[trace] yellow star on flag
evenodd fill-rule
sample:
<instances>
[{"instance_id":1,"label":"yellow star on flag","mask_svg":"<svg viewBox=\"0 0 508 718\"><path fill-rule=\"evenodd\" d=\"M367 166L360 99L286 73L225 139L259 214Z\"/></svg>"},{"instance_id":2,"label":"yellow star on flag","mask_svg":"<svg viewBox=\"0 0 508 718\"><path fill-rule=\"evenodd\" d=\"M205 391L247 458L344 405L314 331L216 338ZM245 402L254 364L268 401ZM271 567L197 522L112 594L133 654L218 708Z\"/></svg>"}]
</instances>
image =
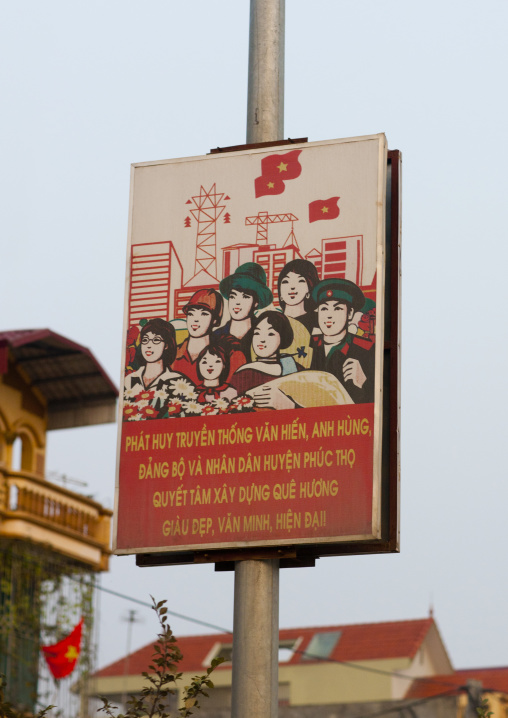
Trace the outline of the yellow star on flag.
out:
<instances>
[{"instance_id":1,"label":"yellow star on flag","mask_svg":"<svg viewBox=\"0 0 508 718\"><path fill-rule=\"evenodd\" d=\"M281 163L277 166L279 170L279 172L287 171L287 163L283 163L281 160Z\"/></svg>"},{"instance_id":2,"label":"yellow star on flag","mask_svg":"<svg viewBox=\"0 0 508 718\"><path fill-rule=\"evenodd\" d=\"M79 654L76 647L71 645L72 646L69 646L65 655L65 659L66 658L70 661L74 660L78 658Z\"/></svg>"},{"instance_id":3,"label":"yellow star on flag","mask_svg":"<svg viewBox=\"0 0 508 718\"><path fill-rule=\"evenodd\" d=\"M323 206L321 210L323 214L324 213L328 213L328 208L327 206Z\"/></svg>"},{"instance_id":4,"label":"yellow star on flag","mask_svg":"<svg viewBox=\"0 0 508 718\"><path fill-rule=\"evenodd\" d=\"M274 183L272 182L268 182L267 185L267 187L271 189L274 188Z\"/></svg>"}]
</instances>

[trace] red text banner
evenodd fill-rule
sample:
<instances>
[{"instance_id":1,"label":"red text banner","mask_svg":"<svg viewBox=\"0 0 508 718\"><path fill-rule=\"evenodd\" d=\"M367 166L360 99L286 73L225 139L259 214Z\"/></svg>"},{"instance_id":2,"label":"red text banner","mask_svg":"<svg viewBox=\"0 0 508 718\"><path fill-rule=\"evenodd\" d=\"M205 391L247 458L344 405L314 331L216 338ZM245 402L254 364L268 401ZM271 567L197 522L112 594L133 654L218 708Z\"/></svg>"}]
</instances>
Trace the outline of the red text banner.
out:
<instances>
[{"instance_id":1,"label":"red text banner","mask_svg":"<svg viewBox=\"0 0 508 718\"><path fill-rule=\"evenodd\" d=\"M147 547L174 550L303 542L311 537L315 543L372 537L373 513L373 439L374 405L366 404L290 411L268 411L238 416L188 418L184 421L154 420L124 424L122 434L119 507L122 519L117 536L117 549L126 551Z\"/></svg>"}]
</instances>

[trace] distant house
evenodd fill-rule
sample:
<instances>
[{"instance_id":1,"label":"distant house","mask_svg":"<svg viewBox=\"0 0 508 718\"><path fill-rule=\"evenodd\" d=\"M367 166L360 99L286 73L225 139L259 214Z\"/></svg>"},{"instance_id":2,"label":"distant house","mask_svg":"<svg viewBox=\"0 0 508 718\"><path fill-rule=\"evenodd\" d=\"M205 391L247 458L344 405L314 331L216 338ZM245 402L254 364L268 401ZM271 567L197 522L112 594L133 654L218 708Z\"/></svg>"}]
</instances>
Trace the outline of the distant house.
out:
<instances>
[{"instance_id":1,"label":"distant house","mask_svg":"<svg viewBox=\"0 0 508 718\"><path fill-rule=\"evenodd\" d=\"M407 691L405 698L410 703L424 701L431 705L433 699L447 692L454 697L454 703L456 707L456 715L461 718L467 714L471 703L470 698L480 701L484 698L488 699L489 711L493 712L494 718L505 718L508 714L508 667L497 667L493 668L484 668L457 670L450 674L432 676L431 680L421 680L412 684Z\"/></svg>"},{"instance_id":2,"label":"distant house","mask_svg":"<svg viewBox=\"0 0 508 718\"><path fill-rule=\"evenodd\" d=\"M40 646L57 644L85 616L82 644L83 655L90 650L93 633L93 584L97 573L107 570L110 553L110 527L112 512L91 497L72 490L73 485L86 486L85 482L61 475L61 485L46 473L47 432L59 429L101 424L115 421L118 391L90 350L48 329L0 331L0 671L6 677L5 697L19 709L32 713L49 680L47 667L40 663ZM78 664L73 678L86 673L85 661ZM94 448L83 444L83 454Z\"/></svg>"},{"instance_id":3,"label":"distant house","mask_svg":"<svg viewBox=\"0 0 508 718\"><path fill-rule=\"evenodd\" d=\"M506 712L501 695L508 694L508 669L455 671L445 648L434 619L430 617L425 619L381 623L319 627L281 630L279 636L279 715L286 718L340 718L404 714L410 718L425 718L432 716L462 718L467 707L467 683L473 680L481 681L492 702L496 717L505 718ZM214 657L221 655L227 660L212 675L215 687L199 714L207 718L225 718L230 716L232 665L232 634L181 637L177 640L184 657L179 669L183 672L182 685L186 685L191 677L202 673ZM151 660L153 643L100 670L95 674L94 691L121 703L122 696L139 692L143 684L141 673L146 670Z\"/></svg>"}]
</instances>

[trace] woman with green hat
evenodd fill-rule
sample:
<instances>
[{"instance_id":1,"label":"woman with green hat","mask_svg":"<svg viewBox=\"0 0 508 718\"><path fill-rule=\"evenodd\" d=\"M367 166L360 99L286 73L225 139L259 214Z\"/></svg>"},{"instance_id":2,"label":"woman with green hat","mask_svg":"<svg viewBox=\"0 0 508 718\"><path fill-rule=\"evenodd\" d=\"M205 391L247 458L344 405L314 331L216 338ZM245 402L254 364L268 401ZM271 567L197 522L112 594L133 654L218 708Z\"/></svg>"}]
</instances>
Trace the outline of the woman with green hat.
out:
<instances>
[{"instance_id":1,"label":"woman with green hat","mask_svg":"<svg viewBox=\"0 0 508 718\"><path fill-rule=\"evenodd\" d=\"M230 336L240 342L240 347L248 361L250 361L250 338L249 333L251 329L256 310L263 309L272 303L273 299L272 293L266 284L266 275L264 270L258 263L248 262L241 265L230 275L222 280L219 287L221 293L227 301L230 318L225 324L214 332L216 338Z\"/></svg>"}]
</instances>

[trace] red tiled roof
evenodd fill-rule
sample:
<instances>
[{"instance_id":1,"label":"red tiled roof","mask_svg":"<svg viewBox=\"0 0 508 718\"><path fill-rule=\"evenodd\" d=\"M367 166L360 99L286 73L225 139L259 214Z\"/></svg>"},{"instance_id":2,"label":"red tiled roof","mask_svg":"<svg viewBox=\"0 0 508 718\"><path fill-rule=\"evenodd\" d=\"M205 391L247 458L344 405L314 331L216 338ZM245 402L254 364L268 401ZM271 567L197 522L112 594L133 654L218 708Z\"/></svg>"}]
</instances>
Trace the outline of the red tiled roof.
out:
<instances>
[{"instance_id":1,"label":"red tiled roof","mask_svg":"<svg viewBox=\"0 0 508 718\"><path fill-rule=\"evenodd\" d=\"M40 333L46 330L28 329L25 330L8 330L0 332L0 341L5 340L9 345L15 346L26 341L31 341L35 338L39 338Z\"/></svg>"},{"instance_id":2,"label":"red tiled roof","mask_svg":"<svg viewBox=\"0 0 508 718\"><path fill-rule=\"evenodd\" d=\"M340 631L341 635L329 659L342 662L397 658L402 657L413 658L434 622L432 618L424 619L381 623L289 629L281 629L279 636L281 640L299 640L298 649L287 663L293 664L310 661L302 655L308 647L315 634ZM180 671L202 671L209 652L216 643L232 644L232 634L216 634L210 635L179 637L178 645L184 657L179 667ZM149 644L130 655L128 672L132 675L146 671L152 657L153 644ZM125 674L125 657L103 668L95 674L99 677L108 677Z\"/></svg>"},{"instance_id":3,"label":"red tiled roof","mask_svg":"<svg viewBox=\"0 0 508 718\"><path fill-rule=\"evenodd\" d=\"M216 643L232 643L232 634L218 634L213 635L190 636L178 638L177 644L183 655L183 659L178 668L179 671L202 671L208 654ZM152 662L153 652L153 642L129 655L128 675L136 675L148 671L148 666ZM95 677L125 676L126 662L125 657L101 669L95 673Z\"/></svg>"},{"instance_id":4,"label":"red tiled roof","mask_svg":"<svg viewBox=\"0 0 508 718\"><path fill-rule=\"evenodd\" d=\"M453 694L457 694L463 692L464 688L469 680L476 680L482 682L482 687L485 692L500 692L508 694L508 667L499 667L497 668L485 668L458 670L452 674L434 676L430 679L415 680L410 687L406 695L406 699L417 699L431 697L449 691Z\"/></svg>"},{"instance_id":5,"label":"red tiled roof","mask_svg":"<svg viewBox=\"0 0 508 718\"><path fill-rule=\"evenodd\" d=\"M29 329L21 330L0 331L0 373L7 373L9 356L13 358L17 366L21 367L31 384L36 387L46 399L49 419L48 429L84 425L97 422L91 416L90 412L85 413L80 410L88 408L95 409L104 408L114 421L116 399L119 392L102 367L89 349L48 329ZM63 412L67 412L64 425L59 423ZM105 413L100 413L100 424L107 420Z\"/></svg>"},{"instance_id":6,"label":"red tiled roof","mask_svg":"<svg viewBox=\"0 0 508 718\"><path fill-rule=\"evenodd\" d=\"M340 631L341 636L334 650L330 656L331 660L346 661L354 661L384 659L403 657L413 658L433 623L433 619L427 619L367 624L359 624L318 628L307 628L296 631L292 629L290 639L296 633L304 639L299 646L297 651L302 652L306 650L313 636L317 633ZM303 658L300 653L292 657L291 662L300 662ZM286 631L281 630L281 638L285 638Z\"/></svg>"}]
</instances>

